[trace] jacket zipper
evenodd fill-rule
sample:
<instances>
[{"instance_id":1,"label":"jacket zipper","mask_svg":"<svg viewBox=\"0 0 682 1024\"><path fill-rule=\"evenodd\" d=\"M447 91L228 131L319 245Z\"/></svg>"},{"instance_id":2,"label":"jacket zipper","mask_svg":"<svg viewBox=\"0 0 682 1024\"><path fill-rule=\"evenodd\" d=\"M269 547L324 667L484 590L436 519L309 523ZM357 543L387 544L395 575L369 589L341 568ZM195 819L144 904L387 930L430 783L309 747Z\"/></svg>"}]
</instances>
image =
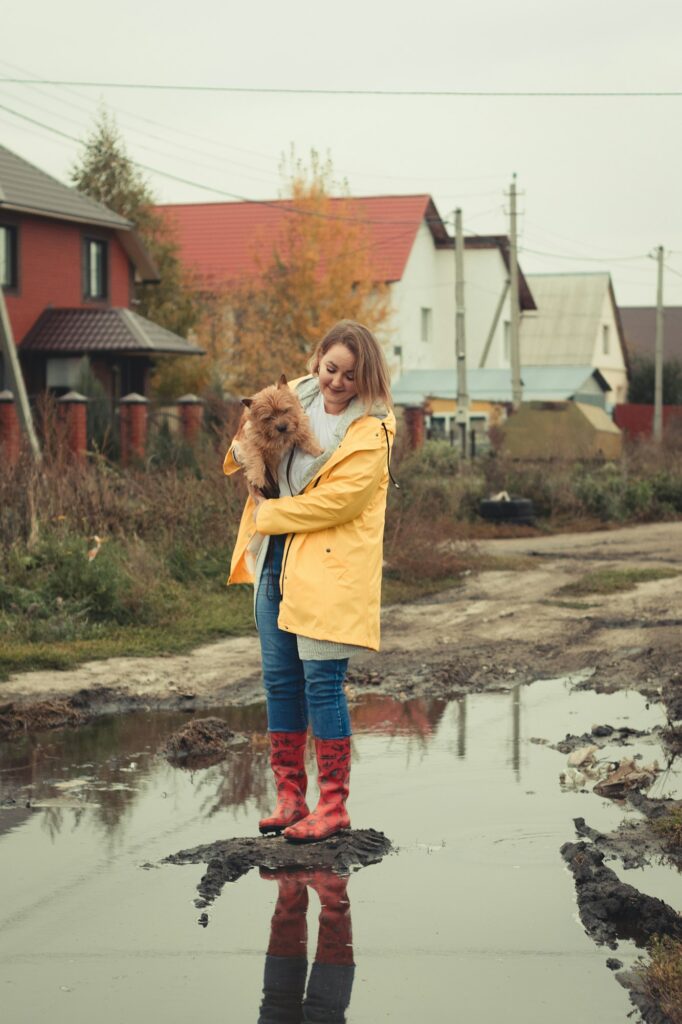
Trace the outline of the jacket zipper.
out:
<instances>
[{"instance_id":1,"label":"jacket zipper","mask_svg":"<svg viewBox=\"0 0 682 1024\"><path fill-rule=\"evenodd\" d=\"M285 542L285 547L280 575L280 579L279 583L280 587L280 597L283 598L284 594L284 584L286 565L295 534L290 534L287 539L289 543ZM321 477L318 477L313 485L313 490L319 483Z\"/></svg>"}]
</instances>

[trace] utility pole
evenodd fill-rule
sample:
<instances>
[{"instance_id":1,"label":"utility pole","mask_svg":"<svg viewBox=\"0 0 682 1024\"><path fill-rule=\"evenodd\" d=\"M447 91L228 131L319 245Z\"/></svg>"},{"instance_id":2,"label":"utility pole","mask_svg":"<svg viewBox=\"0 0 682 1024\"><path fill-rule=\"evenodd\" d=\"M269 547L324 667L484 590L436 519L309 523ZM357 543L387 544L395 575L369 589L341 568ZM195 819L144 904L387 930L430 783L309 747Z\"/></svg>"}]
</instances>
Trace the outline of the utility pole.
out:
<instances>
[{"instance_id":1,"label":"utility pole","mask_svg":"<svg viewBox=\"0 0 682 1024\"><path fill-rule=\"evenodd\" d=\"M15 346L12 329L7 310L2 287L0 285L0 350L8 367L11 387L16 401L19 420L29 442L33 456L36 460L40 460L40 448L34 428L33 421L22 372Z\"/></svg>"},{"instance_id":2,"label":"utility pole","mask_svg":"<svg viewBox=\"0 0 682 1024\"><path fill-rule=\"evenodd\" d=\"M656 443L661 443L663 435L663 367L664 333L663 282L664 252L664 247L660 245L657 249L657 296L655 346L654 412L653 419L653 435Z\"/></svg>"},{"instance_id":3,"label":"utility pole","mask_svg":"<svg viewBox=\"0 0 682 1024\"><path fill-rule=\"evenodd\" d=\"M517 238L516 174L514 174L510 188L510 311L511 315L510 330L510 352L512 387L512 401L513 409L517 410L522 402L522 392L520 350L520 343L519 278L518 271Z\"/></svg>"},{"instance_id":4,"label":"utility pole","mask_svg":"<svg viewBox=\"0 0 682 1024\"><path fill-rule=\"evenodd\" d=\"M460 429L461 457L468 458L469 415L469 396L467 386L465 321L464 262L464 241L461 208L456 208L455 213L455 335L457 379L457 400L456 421Z\"/></svg>"}]
</instances>

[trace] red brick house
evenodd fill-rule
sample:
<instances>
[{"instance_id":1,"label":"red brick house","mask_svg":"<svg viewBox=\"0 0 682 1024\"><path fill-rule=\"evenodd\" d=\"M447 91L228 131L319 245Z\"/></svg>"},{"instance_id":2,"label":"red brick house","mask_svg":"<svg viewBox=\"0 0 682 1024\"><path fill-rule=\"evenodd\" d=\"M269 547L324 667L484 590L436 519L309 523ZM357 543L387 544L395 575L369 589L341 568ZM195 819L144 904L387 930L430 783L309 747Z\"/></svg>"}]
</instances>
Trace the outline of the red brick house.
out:
<instances>
[{"instance_id":1,"label":"red brick house","mask_svg":"<svg viewBox=\"0 0 682 1024\"><path fill-rule=\"evenodd\" d=\"M60 394L76 386L86 360L113 401L131 392L146 393L148 375L156 356L163 354L198 355L202 352L192 343L138 315L132 310L134 282L157 282L159 272L129 222L102 205L64 185L0 145L0 280L29 395L48 389ZM0 388L10 386L6 370L0 365Z\"/></svg>"}]
</instances>

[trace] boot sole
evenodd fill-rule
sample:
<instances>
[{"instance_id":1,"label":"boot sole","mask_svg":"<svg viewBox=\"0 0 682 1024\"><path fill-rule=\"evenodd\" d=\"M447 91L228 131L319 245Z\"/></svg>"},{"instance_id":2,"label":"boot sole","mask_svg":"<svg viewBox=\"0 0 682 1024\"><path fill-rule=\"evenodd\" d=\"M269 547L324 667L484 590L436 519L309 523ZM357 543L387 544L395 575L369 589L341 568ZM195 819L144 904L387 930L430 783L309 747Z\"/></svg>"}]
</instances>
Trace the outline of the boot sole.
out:
<instances>
[{"instance_id":1,"label":"boot sole","mask_svg":"<svg viewBox=\"0 0 682 1024\"><path fill-rule=\"evenodd\" d=\"M285 840L290 843L296 845L301 845L322 842L330 838L335 837L350 831L350 825L328 834L323 837L315 837L297 838L284 836Z\"/></svg>"}]
</instances>

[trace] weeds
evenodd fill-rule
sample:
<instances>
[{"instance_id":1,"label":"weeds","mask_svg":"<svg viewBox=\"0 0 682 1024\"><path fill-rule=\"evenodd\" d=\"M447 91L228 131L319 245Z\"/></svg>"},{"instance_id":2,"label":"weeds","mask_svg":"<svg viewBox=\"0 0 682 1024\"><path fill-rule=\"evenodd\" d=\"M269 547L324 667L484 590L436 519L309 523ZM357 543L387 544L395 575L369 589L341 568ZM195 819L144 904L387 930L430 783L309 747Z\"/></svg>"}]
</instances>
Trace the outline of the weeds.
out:
<instances>
[{"instance_id":1,"label":"weeds","mask_svg":"<svg viewBox=\"0 0 682 1024\"><path fill-rule=\"evenodd\" d=\"M569 596L581 596L591 594L601 594L606 595L631 590L639 583L671 578L678 576L679 572L671 569L655 568L609 569L596 570L587 573L578 580L563 586L556 591L557 594Z\"/></svg>"},{"instance_id":2,"label":"weeds","mask_svg":"<svg viewBox=\"0 0 682 1024\"><path fill-rule=\"evenodd\" d=\"M669 848L673 851L682 851L682 809L667 813L658 818L652 820L652 827L661 837Z\"/></svg>"},{"instance_id":3,"label":"weeds","mask_svg":"<svg viewBox=\"0 0 682 1024\"><path fill-rule=\"evenodd\" d=\"M660 1008L672 1024L682 1024L682 941L664 937L654 941L649 950L649 962L641 966L639 970L646 992L655 1005Z\"/></svg>"}]
</instances>

